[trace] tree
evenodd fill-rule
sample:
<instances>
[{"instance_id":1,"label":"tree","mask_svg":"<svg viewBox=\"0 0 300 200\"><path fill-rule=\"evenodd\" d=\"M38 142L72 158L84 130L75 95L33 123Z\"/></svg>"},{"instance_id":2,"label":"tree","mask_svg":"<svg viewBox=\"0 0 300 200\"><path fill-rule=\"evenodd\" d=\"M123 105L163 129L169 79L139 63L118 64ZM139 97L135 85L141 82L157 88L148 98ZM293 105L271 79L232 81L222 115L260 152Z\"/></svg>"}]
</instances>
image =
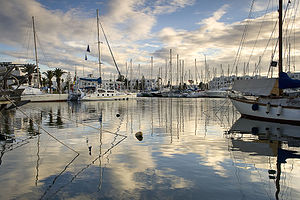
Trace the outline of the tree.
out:
<instances>
[{"instance_id":1,"label":"tree","mask_svg":"<svg viewBox=\"0 0 300 200\"><path fill-rule=\"evenodd\" d=\"M23 73L24 71L28 77L28 83L30 87L32 83L33 74L32 76L33 72L34 74L35 69L35 65L30 64L26 64L25 66L24 64L24 69Z\"/></svg>"},{"instance_id":2,"label":"tree","mask_svg":"<svg viewBox=\"0 0 300 200\"><path fill-rule=\"evenodd\" d=\"M66 74L66 72L59 68L55 68L55 70L53 72L54 76L56 77L57 87L58 92L61 93L61 77L65 72Z\"/></svg>"},{"instance_id":3,"label":"tree","mask_svg":"<svg viewBox=\"0 0 300 200\"><path fill-rule=\"evenodd\" d=\"M50 94L52 91L52 79L54 76L54 74L52 70L48 70L48 71L42 73L45 75L46 75L48 83L48 87L50 88Z\"/></svg>"},{"instance_id":4,"label":"tree","mask_svg":"<svg viewBox=\"0 0 300 200\"><path fill-rule=\"evenodd\" d=\"M41 80L41 84L43 87L47 87L46 86L47 79L44 77L42 77Z\"/></svg>"}]
</instances>

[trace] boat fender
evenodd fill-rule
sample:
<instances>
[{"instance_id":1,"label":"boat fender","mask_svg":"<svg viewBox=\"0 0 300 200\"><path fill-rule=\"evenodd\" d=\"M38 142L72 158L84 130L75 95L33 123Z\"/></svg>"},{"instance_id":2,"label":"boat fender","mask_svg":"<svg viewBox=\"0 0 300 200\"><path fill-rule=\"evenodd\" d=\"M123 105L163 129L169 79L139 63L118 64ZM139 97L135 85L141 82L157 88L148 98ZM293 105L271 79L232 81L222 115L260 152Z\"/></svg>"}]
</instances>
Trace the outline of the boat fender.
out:
<instances>
[{"instance_id":1,"label":"boat fender","mask_svg":"<svg viewBox=\"0 0 300 200\"><path fill-rule=\"evenodd\" d=\"M270 102L268 102L266 108L266 113L269 114L270 112L271 106Z\"/></svg>"},{"instance_id":2,"label":"boat fender","mask_svg":"<svg viewBox=\"0 0 300 200\"><path fill-rule=\"evenodd\" d=\"M259 105L255 103L255 104L252 105L252 110L255 111L259 110Z\"/></svg>"},{"instance_id":3,"label":"boat fender","mask_svg":"<svg viewBox=\"0 0 300 200\"><path fill-rule=\"evenodd\" d=\"M278 107L277 112L277 116L280 116L282 111L282 108L281 103Z\"/></svg>"}]
</instances>

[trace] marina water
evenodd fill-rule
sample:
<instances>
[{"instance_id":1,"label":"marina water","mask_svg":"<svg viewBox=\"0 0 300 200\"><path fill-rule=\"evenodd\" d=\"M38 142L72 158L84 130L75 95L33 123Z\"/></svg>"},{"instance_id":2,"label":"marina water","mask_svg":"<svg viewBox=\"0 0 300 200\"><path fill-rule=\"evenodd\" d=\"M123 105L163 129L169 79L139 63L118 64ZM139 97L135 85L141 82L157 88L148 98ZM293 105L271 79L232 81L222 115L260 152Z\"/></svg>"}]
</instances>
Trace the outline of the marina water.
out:
<instances>
[{"instance_id":1,"label":"marina water","mask_svg":"<svg viewBox=\"0 0 300 200\"><path fill-rule=\"evenodd\" d=\"M170 98L142 98L125 101L90 102L74 103L31 103L23 106L16 110L6 111L1 115L1 138L0 149L1 153L0 170L0 199L257 199L300 199L299 171L300 167L300 135L298 126L287 126L289 133L285 133L285 126L275 130L259 127L266 126L275 127L271 124L251 121L239 121L240 116L228 99L190 98L192 99ZM249 132L241 129L251 125Z\"/></svg>"}]
</instances>

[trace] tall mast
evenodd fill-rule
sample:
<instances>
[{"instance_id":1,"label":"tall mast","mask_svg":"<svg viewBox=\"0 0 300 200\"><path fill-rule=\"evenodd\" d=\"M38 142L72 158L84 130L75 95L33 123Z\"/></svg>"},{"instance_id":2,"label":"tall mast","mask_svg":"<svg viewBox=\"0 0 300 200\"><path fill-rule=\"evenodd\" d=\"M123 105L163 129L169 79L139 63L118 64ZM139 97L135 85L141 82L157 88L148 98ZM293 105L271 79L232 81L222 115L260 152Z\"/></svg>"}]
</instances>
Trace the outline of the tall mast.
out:
<instances>
[{"instance_id":1,"label":"tall mast","mask_svg":"<svg viewBox=\"0 0 300 200\"><path fill-rule=\"evenodd\" d=\"M278 77L280 77L280 73L284 70L281 69L283 68L282 63L282 0L279 0L279 58ZM279 95L282 95L283 92L282 89L279 88Z\"/></svg>"},{"instance_id":2,"label":"tall mast","mask_svg":"<svg viewBox=\"0 0 300 200\"><path fill-rule=\"evenodd\" d=\"M195 77L196 85L198 83L197 80L197 71L196 58L195 61Z\"/></svg>"},{"instance_id":3,"label":"tall mast","mask_svg":"<svg viewBox=\"0 0 300 200\"><path fill-rule=\"evenodd\" d=\"M282 0L279 0L279 73L282 72L282 66L283 68L282 63ZM279 74L278 75L279 77Z\"/></svg>"},{"instance_id":4,"label":"tall mast","mask_svg":"<svg viewBox=\"0 0 300 200\"><path fill-rule=\"evenodd\" d=\"M152 77L153 73L153 57L151 55L151 70L150 77L151 75L150 80L152 80L153 76Z\"/></svg>"},{"instance_id":5,"label":"tall mast","mask_svg":"<svg viewBox=\"0 0 300 200\"><path fill-rule=\"evenodd\" d=\"M179 76L179 56L177 53L177 64L176 62L177 66L176 81L176 85L178 86L179 82L178 84L179 80L178 78Z\"/></svg>"},{"instance_id":6,"label":"tall mast","mask_svg":"<svg viewBox=\"0 0 300 200\"><path fill-rule=\"evenodd\" d=\"M37 71L38 79L37 83L39 85L37 85L39 89L40 83L39 71L38 60L37 52L36 37L36 33L35 29L34 16L32 16L33 29L34 43L35 52L35 56Z\"/></svg>"},{"instance_id":7,"label":"tall mast","mask_svg":"<svg viewBox=\"0 0 300 200\"><path fill-rule=\"evenodd\" d=\"M99 71L99 75L101 78L101 64L100 49L100 43L99 28L99 11L98 9L96 10L97 14L97 32L98 46L98 59Z\"/></svg>"},{"instance_id":8,"label":"tall mast","mask_svg":"<svg viewBox=\"0 0 300 200\"><path fill-rule=\"evenodd\" d=\"M172 78L173 80L172 73L172 49L170 49L170 65L169 63L170 67L169 71L170 69L170 88L172 88Z\"/></svg>"}]
</instances>

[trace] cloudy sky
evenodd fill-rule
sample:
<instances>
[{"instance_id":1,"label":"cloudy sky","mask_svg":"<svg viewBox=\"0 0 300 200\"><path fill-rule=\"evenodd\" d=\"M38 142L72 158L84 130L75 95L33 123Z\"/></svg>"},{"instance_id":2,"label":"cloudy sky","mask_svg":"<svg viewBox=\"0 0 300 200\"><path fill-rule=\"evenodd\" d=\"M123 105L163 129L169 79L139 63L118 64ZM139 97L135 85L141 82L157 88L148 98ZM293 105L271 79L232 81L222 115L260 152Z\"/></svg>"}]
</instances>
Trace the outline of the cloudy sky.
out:
<instances>
[{"instance_id":1,"label":"cloudy sky","mask_svg":"<svg viewBox=\"0 0 300 200\"><path fill-rule=\"evenodd\" d=\"M158 74L160 67L165 74L165 64L171 48L173 54L172 65L176 67L176 54L183 60L186 73L190 72L193 79L195 73L194 60L197 59L197 76L209 71L210 76L219 75L223 72L227 74L229 65L230 73L236 71L236 65L240 76L244 71L244 62L249 64L249 74L252 75L256 64L261 56L260 72L267 72L272 52L276 44L275 40L269 40L277 19L277 0L266 0L254 1L251 14L249 13L253 0L214 0L210 1L198 0L160 0L154 1L144 0L26 0L0 0L0 60L21 63L33 62L34 54L32 27L32 15L35 19L38 45L39 62L42 71L59 67L74 74L76 67L79 75L92 73L97 77L97 42L96 9L99 9L100 19L109 41L121 72L126 75L126 61L129 65L131 58L133 63L133 76L144 75L150 78L150 57L154 56L154 63L153 76ZM297 15L299 0L294 0L289 6L286 15L285 25L288 29L285 33L285 42L291 44L291 70L297 69L298 58L300 53L297 49L300 33L299 34L300 21ZM106 77L117 75L111 56L102 33L100 33L101 49L102 70ZM204 61L206 55L208 70L204 70ZM86 52L87 45L90 45L91 53ZM277 30L273 35L273 39L277 37ZM86 53L89 60L84 60ZM174 74L177 69L173 67ZM284 0L284 6L288 2ZM287 55L287 47L284 54ZM278 56L274 56L275 61Z\"/></svg>"}]
</instances>

